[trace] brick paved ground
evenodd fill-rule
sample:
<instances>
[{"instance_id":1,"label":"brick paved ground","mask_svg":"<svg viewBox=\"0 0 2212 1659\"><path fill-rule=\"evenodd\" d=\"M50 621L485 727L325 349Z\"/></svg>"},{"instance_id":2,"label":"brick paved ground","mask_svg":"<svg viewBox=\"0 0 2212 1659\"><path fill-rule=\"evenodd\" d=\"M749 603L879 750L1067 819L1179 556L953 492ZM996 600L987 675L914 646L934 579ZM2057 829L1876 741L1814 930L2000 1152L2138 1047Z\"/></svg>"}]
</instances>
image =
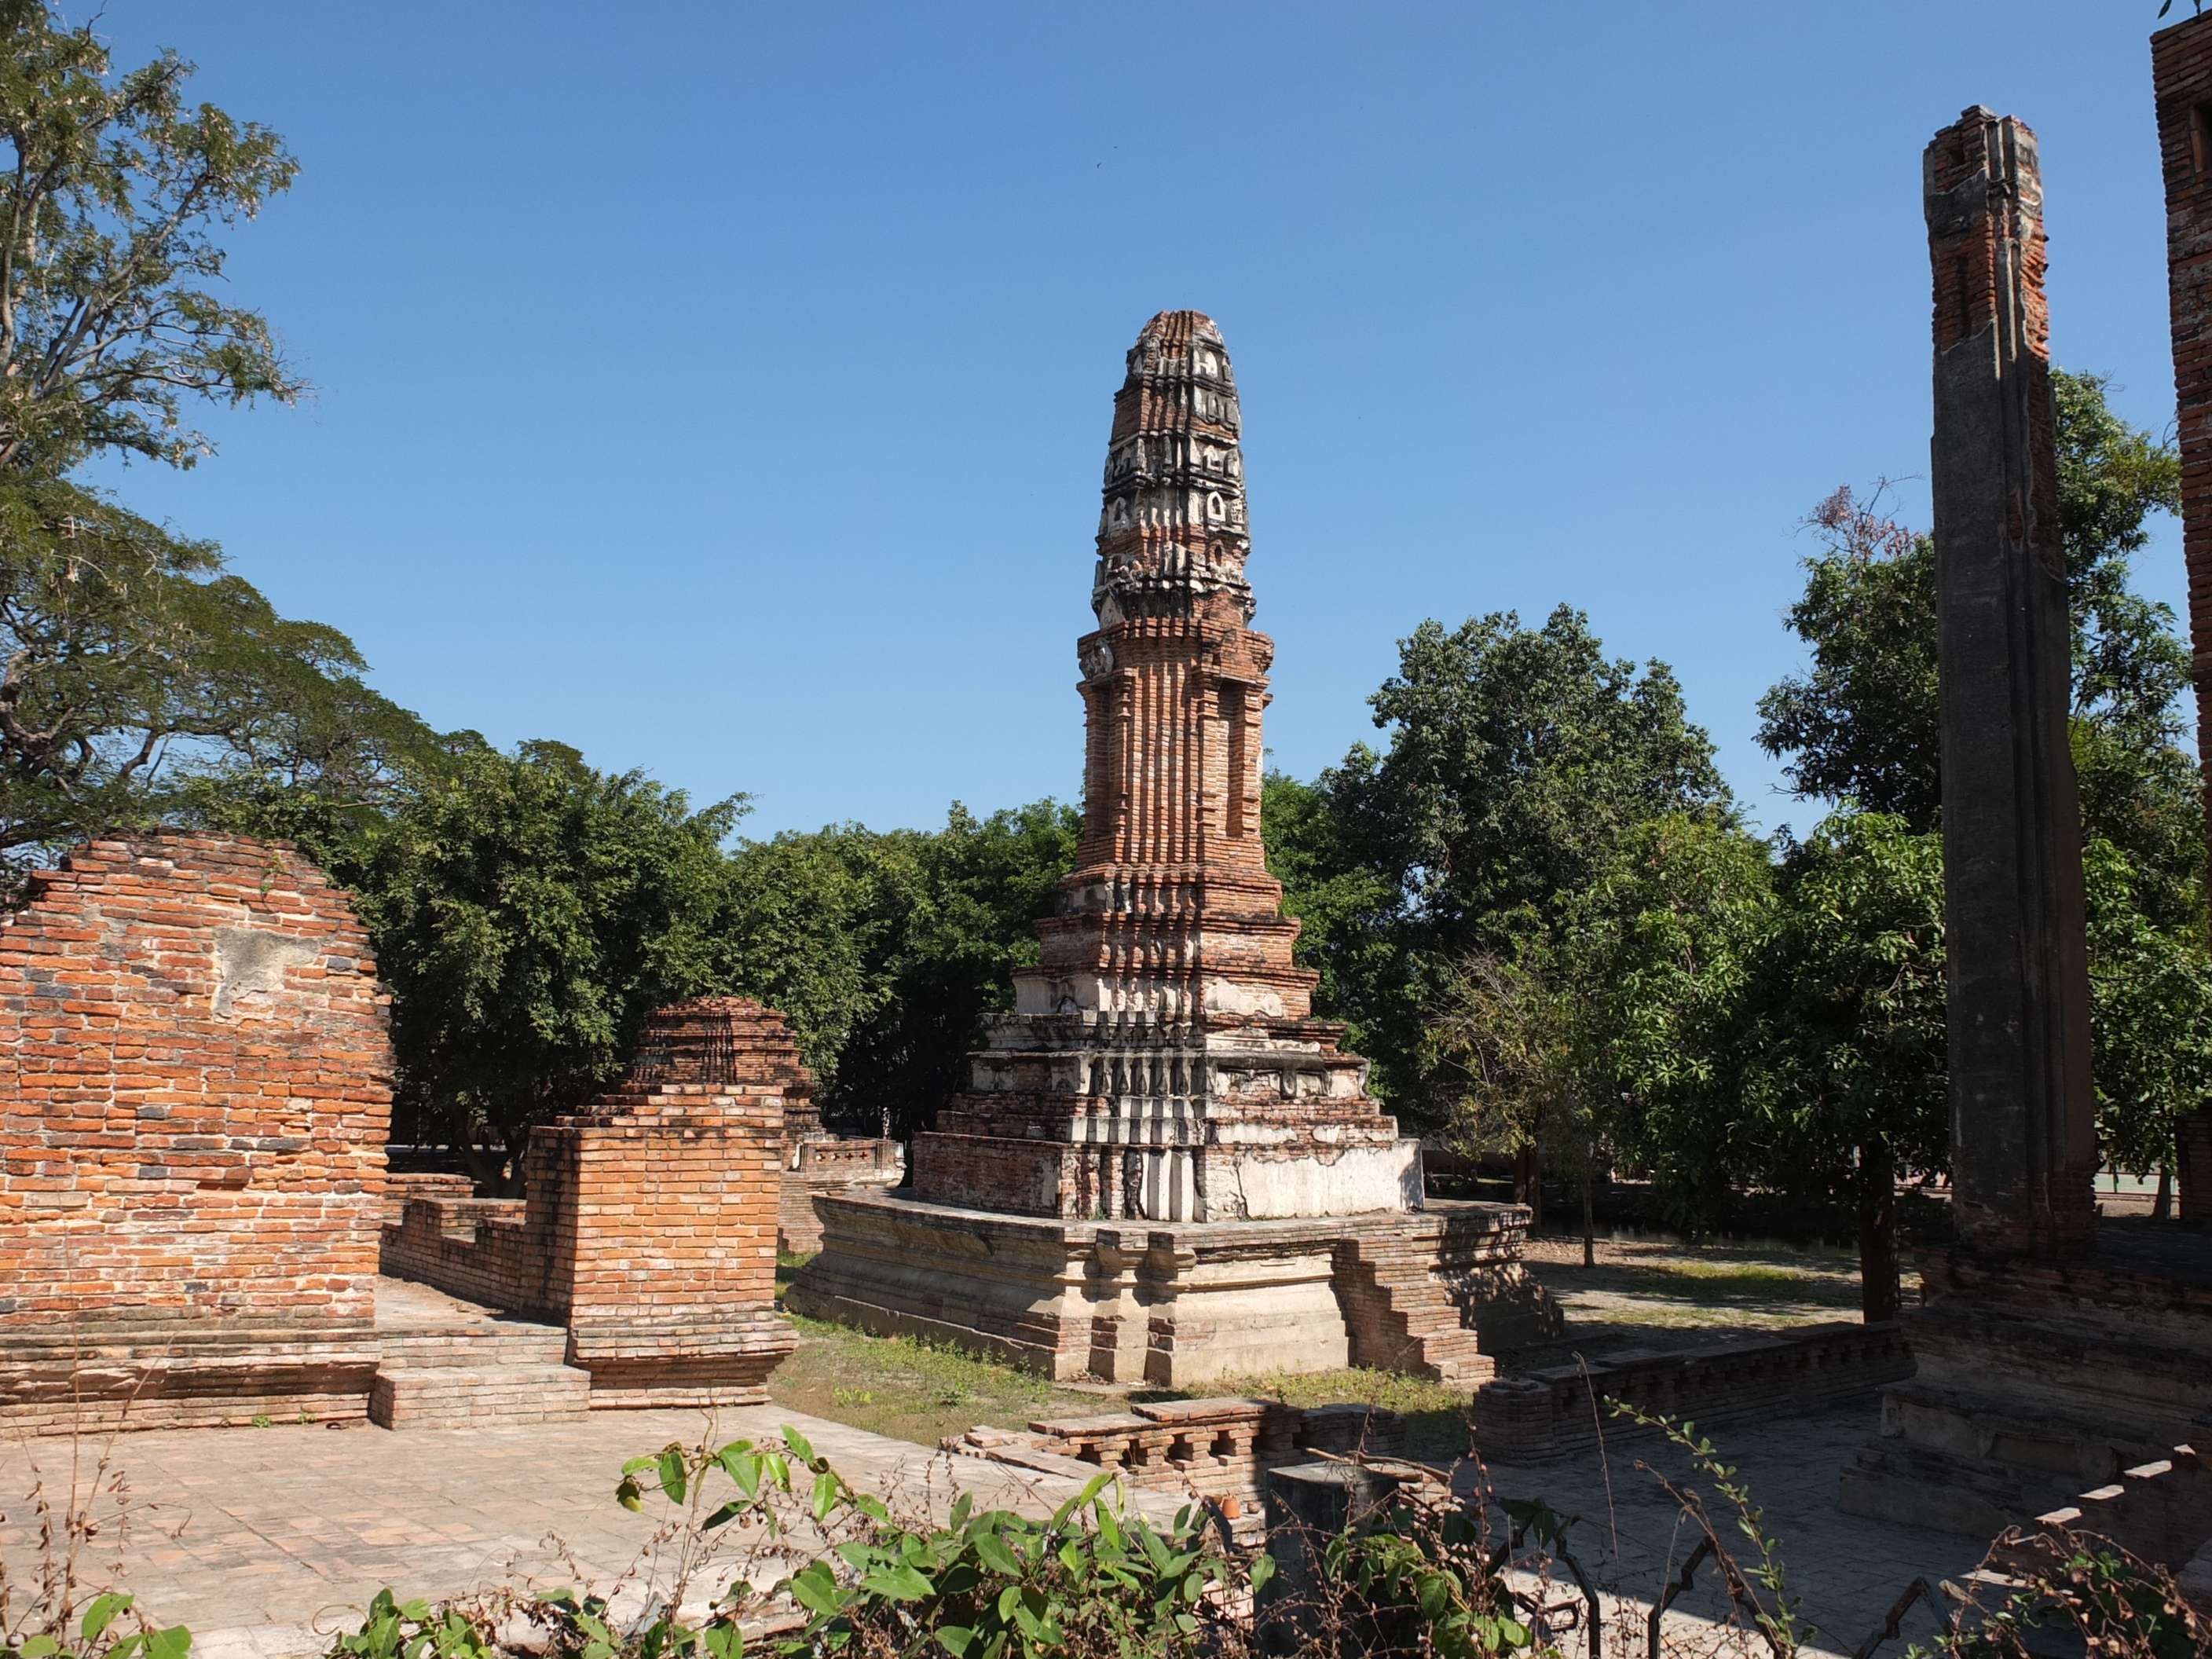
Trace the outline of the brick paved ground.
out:
<instances>
[{"instance_id":1,"label":"brick paved ground","mask_svg":"<svg viewBox=\"0 0 2212 1659\"><path fill-rule=\"evenodd\" d=\"M112 1455L131 1486L131 1523L120 1577L154 1618L192 1626L197 1659L276 1658L321 1649L309 1625L329 1626L386 1584L400 1594L436 1597L488 1586L512 1575L544 1583L576 1582L565 1560L603 1587L629 1566L652 1526L611 1500L623 1459L701 1434L705 1417L697 1411L595 1412L579 1422L448 1431L282 1425L264 1429L155 1431L116 1437ZM948 1474L986 1503L1036 1510L1060 1501L1073 1485L966 1457L951 1461L921 1448L771 1407L723 1411L716 1425L719 1438L763 1437L793 1423L856 1485L917 1493L927 1483L944 1494ZM16 1501L40 1473L54 1490L68 1482L70 1443L47 1439L0 1448L0 1558L20 1577L34 1539L30 1505Z\"/></svg>"},{"instance_id":2,"label":"brick paved ground","mask_svg":"<svg viewBox=\"0 0 2212 1659\"><path fill-rule=\"evenodd\" d=\"M1845 1515L1836 1505L1838 1470L1875 1426L1875 1406L1867 1404L1757 1425L1733 1425L1711 1432L1717 1449L1747 1485L1788 1568L1790 1592L1802 1600L1802 1613L1822 1629L1815 1647L1847 1655L1881 1624L1887 1610L1914 1577L1960 1580L1978 1563L1982 1547L1971 1540L1917 1528L1889 1526ZM1729 1510L1710 1484L1690 1474L1681 1453L1645 1437L1612 1448L1610 1503L1605 1468L1581 1456L1524 1468L1493 1466L1492 1488L1504 1498L1540 1498L1558 1512L1582 1516L1570 1543L1607 1595L1625 1593L1644 1598L1628 1629L1609 1607L1607 1652L1644 1651L1644 1614L1655 1589L1695 1546L1697 1537L1650 1474L1635 1469L1639 1459L1698 1489L1721 1522L1722 1538L1743 1558L1748 1553ZM1703 1569L1698 1589L1674 1604L1690 1618L1669 1620L1669 1630L1704 1651L1710 1644L1708 1623L1725 1610ZM1894 1656L1911 1639L1925 1640L1936 1624L1923 1606L1905 1621L1904 1638L1882 1650Z\"/></svg>"},{"instance_id":3,"label":"brick paved ground","mask_svg":"<svg viewBox=\"0 0 2212 1659\"><path fill-rule=\"evenodd\" d=\"M612 1504L610 1491L622 1458L700 1431L696 1412L596 1413L580 1423L439 1433L285 1425L263 1430L161 1431L121 1437L114 1443L137 1501L124 1577L157 1618L191 1625L201 1659L280 1659L318 1646L307 1626L368 1600L382 1584L433 1597L492 1583L510 1572L542 1582L571 1582L560 1546L597 1583L609 1582L629 1564L649 1526ZM1849 1653L1915 1575L1958 1577L1978 1554L1966 1540L1854 1520L1834 1508L1837 1470L1872 1424L1871 1407L1721 1433L1723 1449L1741 1467L1784 1550L1808 1616L1830 1632L1820 1646ZM1584 1460L1491 1471L1501 1495L1540 1497L1561 1511L1582 1515L1583 1559L1608 1591L1650 1592L1672 1549L1687 1549L1669 1507L1633 1461L1663 1457L1647 1443L1615 1449L1612 1468L1620 1548L1614 1556L1603 1473ZM933 1456L923 1449L773 1407L724 1413L721 1432L759 1436L792 1420L843 1468L880 1486L927 1480ZM66 1474L67 1443L49 1441L0 1450L0 1493L25 1490L33 1453L50 1479ZM1024 1501L1012 1471L963 1459L958 1478L1000 1502ZM27 1508L10 1501L0 1547L20 1571L27 1543ZM1684 1601L1683 1636L1704 1635L1696 1620L1718 1610L1704 1590ZM1607 1649L1642 1648L1641 1615ZM1042 1480L1027 1503L1057 1501L1060 1486ZM1923 1634L1929 1619L1917 1611L1908 1634Z\"/></svg>"}]
</instances>

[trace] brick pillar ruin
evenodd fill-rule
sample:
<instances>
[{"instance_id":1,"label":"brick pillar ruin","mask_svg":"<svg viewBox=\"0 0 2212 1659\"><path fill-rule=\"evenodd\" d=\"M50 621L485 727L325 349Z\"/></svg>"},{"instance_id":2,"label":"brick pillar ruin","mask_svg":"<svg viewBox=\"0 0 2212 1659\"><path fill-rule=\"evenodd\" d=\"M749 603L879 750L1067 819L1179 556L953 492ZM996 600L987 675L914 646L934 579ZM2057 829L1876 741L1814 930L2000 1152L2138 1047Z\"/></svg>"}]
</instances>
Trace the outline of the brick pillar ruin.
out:
<instances>
[{"instance_id":1,"label":"brick pillar ruin","mask_svg":"<svg viewBox=\"0 0 2212 1659\"><path fill-rule=\"evenodd\" d=\"M1085 732L1085 821L1073 871L1058 884L1054 914L1038 922L1039 964L1015 975L1016 1011L993 1022L964 1091L915 1142L913 1198L817 1198L823 1251L796 1277L787 1305L880 1330L925 1333L992 1350L1049 1372L1165 1383L1354 1363L1403 1367L1474 1387L1495 1368L1479 1344L1556 1331L1561 1317L1520 1261L1526 1206L1424 1204L1419 1146L1367 1091L1368 1062L1340 1049L1342 1026L1312 1018L1314 975L1292 959L1298 929L1267 865L1260 811L1271 641L1254 630L1237 388L1220 331L1199 313L1155 316L1127 356L1109 441L1091 596L1098 626L1076 641Z\"/></svg>"},{"instance_id":2,"label":"brick pillar ruin","mask_svg":"<svg viewBox=\"0 0 2212 1659\"><path fill-rule=\"evenodd\" d=\"M2212 785L2212 16L2200 15L2152 36L2152 51L2158 134L2167 211L2169 290L2179 439L2183 470L2182 510L2201 768ZM2212 1106L2200 1108L2182 1127L2177 1160L2182 1219L2212 1222ZM2212 845L2212 789L2207 789L2208 845Z\"/></svg>"},{"instance_id":3,"label":"brick pillar ruin","mask_svg":"<svg viewBox=\"0 0 2212 1659\"><path fill-rule=\"evenodd\" d=\"M1932 446L1937 557L1956 1243L1922 1253L1922 1304L1900 1321L1917 1365L1912 1377L1884 1389L1880 1432L1843 1471L1838 1501L1847 1512L1988 1537L2103 1493L2121 1474L2164 1459L2212 1407L2212 1255L2201 1237L2146 1220L2096 1222L2078 808L2067 740L2069 629L2055 507L2054 415L2045 341L2042 204L2033 133L1977 106L1937 136L1927 151L1924 198L1935 272L1936 432ZM2161 1544L2179 1569L2201 1535Z\"/></svg>"},{"instance_id":4,"label":"brick pillar ruin","mask_svg":"<svg viewBox=\"0 0 2212 1659\"><path fill-rule=\"evenodd\" d=\"M384 997L366 938L345 896L287 843L168 832L93 842L32 878L26 902L0 923L0 1427L40 1431L362 1417L380 1358L373 1323L391 1067Z\"/></svg>"},{"instance_id":5,"label":"brick pillar ruin","mask_svg":"<svg viewBox=\"0 0 2212 1659\"><path fill-rule=\"evenodd\" d=\"M2079 805L2069 738L2070 626L2056 497L2055 413L2047 354L2043 204L2034 136L2024 125L1976 106L1938 135L1924 153L1923 196L1934 272L1935 423L1931 462L1939 614L1948 1033L1954 1200L1960 1237L1967 1246L2053 1258L2086 1254L2094 1245L2096 1150Z\"/></svg>"},{"instance_id":6,"label":"brick pillar ruin","mask_svg":"<svg viewBox=\"0 0 2212 1659\"><path fill-rule=\"evenodd\" d=\"M790 1092L811 1099L811 1083L781 1014L741 997L698 998L656 1012L624 1079L582 1110L534 1130L526 1156L526 1198L520 1200L414 1198L383 1237L384 1271L503 1311L541 1317L567 1327L567 1364L590 1372L592 1407L759 1403L768 1375L796 1345L790 1326L775 1313L777 1218L784 1173L783 1102Z\"/></svg>"}]
</instances>

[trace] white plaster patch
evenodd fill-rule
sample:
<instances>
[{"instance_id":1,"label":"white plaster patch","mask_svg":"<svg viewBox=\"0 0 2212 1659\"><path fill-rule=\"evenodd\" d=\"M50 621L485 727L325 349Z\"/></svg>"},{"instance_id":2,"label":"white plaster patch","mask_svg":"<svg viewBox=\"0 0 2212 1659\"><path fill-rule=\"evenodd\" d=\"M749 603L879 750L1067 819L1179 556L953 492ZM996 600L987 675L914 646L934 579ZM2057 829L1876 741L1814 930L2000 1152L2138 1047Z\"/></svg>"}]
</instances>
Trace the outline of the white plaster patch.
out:
<instances>
[{"instance_id":1,"label":"white plaster patch","mask_svg":"<svg viewBox=\"0 0 2212 1659\"><path fill-rule=\"evenodd\" d=\"M267 930L240 927L223 927L215 929L215 959L217 981L212 1011L216 1018L232 1018L252 1012L268 1012L268 1000L283 991L285 969L314 962L320 952L314 944Z\"/></svg>"},{"instance_id":2,"label":"white plaster patch","mask_svg":"<svg viewBox=\"0 0 2212 1659\"><path fill-rule=\"evenodd\" d=\"M1351 1215L1382 1211L1402 1212L1421 1208L1421 1178L1419 1142L1407 1139L1386 1146L1347 1149L1326 1163L1316 1158L1234 1158L1226 1173L1243 1198L1246 1217L1255 1219Z\"/></svg>"}]
</instances>

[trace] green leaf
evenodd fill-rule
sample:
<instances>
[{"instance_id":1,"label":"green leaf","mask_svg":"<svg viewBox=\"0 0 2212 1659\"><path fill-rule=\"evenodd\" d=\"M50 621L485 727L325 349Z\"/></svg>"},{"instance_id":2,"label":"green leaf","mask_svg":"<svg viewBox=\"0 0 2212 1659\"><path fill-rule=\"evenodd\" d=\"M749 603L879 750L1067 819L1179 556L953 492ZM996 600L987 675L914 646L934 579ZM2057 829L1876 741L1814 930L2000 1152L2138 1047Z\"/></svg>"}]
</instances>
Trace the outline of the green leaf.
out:
<instances>
[{"instance_id":1,"label":"green leaf","mask_svg":"<svg viewBox=\"0 0 2212 1659\"><path fill-rule=\"evenodd\" d=\"M641 1491L633 1476L625 1474L617 1486L615 1495L618 1504L633 1512L641 1512Z\"/></svg>"},{"instance_id":2,"label":"green leaf","mask_svg":"<svg viewBox=\"0 0 2212 1659\"><path fill-rule=\"evenodd\" d=\"M1019 1577L1023 1571L1022 1563L1003 1540L994 1533L981 1533L975 1538L972 1547L976 1557L992 1571L1010 1577Z\"/></svg>"},{"instance_id":3,"label":"green leaf","mask_svg":"<svg viewBox=\"0 0 2212 1659\"><path fill-rule=\"evenodd\" d=\"M180 1625L148 1633L143 1650L149 1659L183 1659L191 1647L192 1635L185 1626Z\"/></svg>"},{"instance_id":4,"label":"green leaf","mask_svg":"<svg viewBox=\"0 0 2212 1659\"><path fill-rule=\"evenodd\" d=\"M702 1530L712 1530L720 1528L744 1511L748 1505L741 1500L732 1500L722 1504L707 1516L702 1523Z\"/></svg>"},{"instance_id":5,"label":"green leaf","mask_svg":"<svg viewBox=\"0 0 2212 1659\"><path fill-rule=\"evenodd\" d=\"M790 1582L791 1593L802 1605L823 1615L833 1615L841 1611L848 1598L848 1592L837 1582L833 1570L825 1562L817 1561L793 1577Z\"/></svg>"},{"instance_id":6,"label":"green leaf","mask_svg":"<svg viewBox=\"0 0 2212 1659\"><path fill-rule=\"evenodd\" d=\"M836 1501L841 1484L839 1478L832 1472L825 1468L816 1475L810 1508L817 1522L825 1518Z\"/></svg>"},{"instance_id":7,"label":"green leaf","mask_svg":"<svg viewBox=\"0 0 2212 1659\"><path fill-rule=\"evenodd\" d=\"M963 1492L956 1499L951 1510L948 1524L951 1529L956 1531L963 1529L966 1525L973 1507L973 1493Z\"/></svg>"},{"instance_id":8,"label":"green leaf","mask_svg":"<svg viewBox=\"0 0 2212 1659\"><path fill-rule=\"evenodd\" d=\"M88 1642L97 1639L118 1614L132 1605L133 1597L128 1594L106 1593L97 1596L87 1609L81 1625L82 1636Z\"/></svg>"},{"instance_id":9,"label":"green leaf","mask_svg":"<svg viewBox=\"0 0 2212 1659\"><path fill-rule=\"evenodd\" d=\"M975 1642L976 1632L970 1627L954 1626L939 1626L934 1632L936 1638L952 1659L964 1659L969 1649Z\"/></svg>"},{"instance_id":10,"label":"green leaf","mask_svg":"<svg viewBox=\"0 0 2212 1659\"><path fill-rule=\"evenodd\" d=\"M744 1650L744 1634L737 1623L733 1620L708 1625L700 1634L701 1644L712 1659L741 1659Z\"/></svg>"},{"instance_id":11,"label":"green leaf","mask_svg":"<svg viewBox=\"0 0 2212 1659\"><path fill-rule=\"evenodd\" d=\"M681 1447L672 1444L660 1454L657 1461L658 1477L662 1491L672 1502L683 1503L688 1488L688 1473L685 1456Z\"/></svg>"},{"instance_id":12,"label":"green leaf","mask_svg":"<svg viewBox=\"0 0 2212 1659\"><path fill-rule=\"evenodd\" d=\"M46 1659L60 1651L60 1644L52 1635L44 1633L30 1637L22 1643L17 1650L23 1659Z\"/></svg>"},{"instance_id":13,"label":"green leaf","mask_svg":"<svg viewBox=\"0 0 2212 1659\"><path fill-rule=\"evenodd\" d=\"M900 1565L866 1577L861 1582L862 1590L897 1600L910 1601L925 1599L935 1592L930 1580L909 1566Z\"/></svg>"},{"instance_id":14,"label":"green leaf","mask_svg":"<svg viewBox=\"0 0 2212 1659\"><path fill-rule=\"evenodd\" d=\"M781 1436L793 1455L811 1468L815 1462L816 1455L809 1441L794 1428L786 1425L781 1430Z\"/></svg>"}]
</instances>

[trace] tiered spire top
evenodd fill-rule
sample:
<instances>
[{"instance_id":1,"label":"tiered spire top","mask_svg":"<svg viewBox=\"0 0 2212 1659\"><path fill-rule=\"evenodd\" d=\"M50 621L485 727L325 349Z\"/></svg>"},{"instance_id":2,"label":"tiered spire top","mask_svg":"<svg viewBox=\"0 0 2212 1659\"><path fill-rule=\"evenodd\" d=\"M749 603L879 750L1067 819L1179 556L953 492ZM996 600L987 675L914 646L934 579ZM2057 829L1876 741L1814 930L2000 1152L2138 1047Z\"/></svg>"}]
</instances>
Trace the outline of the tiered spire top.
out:
<instances>
[{"instance_id":1,"label":"tiered spire top","mask_svg":"<svg viewBox=\"0 0 2212 1659\"><path fill-rule=\"evenodd\" d=\"M1223 607L1238 627L1249 621L1254 607L1243 572L1249 546L1239 434L1242 426L1233 371L1218 327L1200 313L1160 313L1147 324L1127 357L1127 376L1117 396L1105 471L1093 605L1102 629L1136 616L1178 615Z\"/></svg>"}]
</instances>

